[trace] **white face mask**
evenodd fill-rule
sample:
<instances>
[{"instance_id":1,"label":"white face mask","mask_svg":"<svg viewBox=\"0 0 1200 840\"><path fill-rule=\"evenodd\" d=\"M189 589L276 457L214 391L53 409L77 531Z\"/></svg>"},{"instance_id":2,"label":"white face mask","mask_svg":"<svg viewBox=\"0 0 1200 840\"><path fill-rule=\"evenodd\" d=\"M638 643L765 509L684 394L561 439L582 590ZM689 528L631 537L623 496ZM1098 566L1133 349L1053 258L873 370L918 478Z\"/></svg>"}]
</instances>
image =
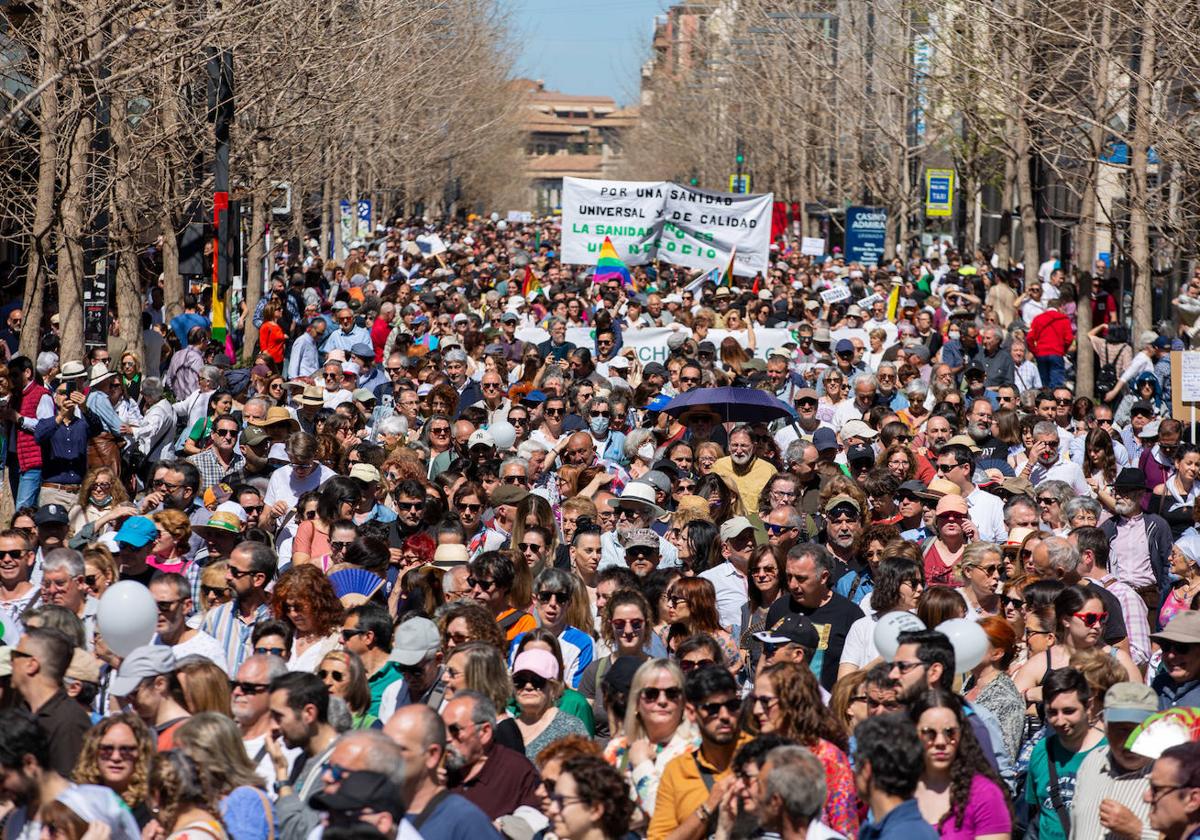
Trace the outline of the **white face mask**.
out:
<instances>
[{"instance_id":1,"label":"white face mask","mask_svg":"<svg viewBox=\"0 0 1200 840\"><path fill-rule=\"evenodd\" d=\"M644 461L649 462L653 460L655 450L653 446L647 442L641 445L637 451L637 456Z\"/></svg>"}]
</instances>

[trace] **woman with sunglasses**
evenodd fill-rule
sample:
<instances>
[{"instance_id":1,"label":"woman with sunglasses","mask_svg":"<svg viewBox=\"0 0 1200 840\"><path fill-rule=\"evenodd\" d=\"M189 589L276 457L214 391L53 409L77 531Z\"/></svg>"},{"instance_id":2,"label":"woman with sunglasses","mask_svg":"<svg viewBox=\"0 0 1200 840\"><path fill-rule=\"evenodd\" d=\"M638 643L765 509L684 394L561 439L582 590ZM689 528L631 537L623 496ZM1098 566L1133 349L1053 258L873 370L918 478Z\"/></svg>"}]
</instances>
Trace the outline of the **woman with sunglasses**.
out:
<instances>
[{"instance_id":1,"label":"woman with sunglasses","mask_svg":"<svg viewBox=\"0 0 1200 840\"><path fill-rule=\"evenodd\" d=\"M1064 588L1054 600L1054 634L1052 642L1043 655L1031 656L1015 677L1015 683L1029 702L1041 702L1041 682L1051 670L1068 667L1071 655L1080 650L1100 650L1109 655L1123 667L1131 681L1140 682L1144 679L1128 654L1118 648L1103 643L1103 632L1108 616L1102 600L1083 586L1076 585ZM1026 619L1028 636L1031 616L1027 614Z\"/></svg>"},{"instance_id":2,"label":"woman with sunglasses","mask_svg":"<svg viewBox=\"0 0 1200 840\"><path fill-rule=\"evenodd\" d=\"M532 762L540 751L557 739L571 734L588 735L586 725L576 717L557 708L564 686L559 665L553 654L545 650L533 648L518 654L512 666L512 681L519 710L517 724L525 744L525 754Z\"/></svg>"},{"instance_id":3,"label":"woman with sunglasses","mask_svg":"<svg viewBox=\"0 0 1200 840\"><path fill-rule=\"evenodd\" d=\"M605 604L605 613L600 623L600 640L596 648L604 646L609 652L597 658L584 669L578 687L581 694L591 704L597 735L607 737L611 731L604 699L603 678L616 660L622 657L631 657L639 661L648 658L647 648L652 638L651 607L642 593L634 590L617 590Z\"/></svg>"},{"instance_id":4,"label":"woman with sunglasses","mask_svg":"<svg viewBox=\"0 0 1200 840\"><path fill-rule=\"evenodd\" d=\"M141 718L132 712L124 712L104 718L85 733L81 750L71 778L77 783L105 786L114 791L130 809L139 827L143 828L154 818L147 803L149 772L157 748L155 738Z\"/></svg>"},{"instance_id":5,"label":"woman with sunglasses","mask_svg":"<svg viewBox=\"0 0 1200 840\"><path fill-rule=\"evenodd\" d=\"M294 631L291 625L286 622L273 619L266 619L255 624L251 634L251 642L254 655L271 655L287 661L291 656L294 639Z\"/></svg>"},{"instance_id":6,"label":"woman with sunglasses","mask_svg":"<svg viewBox=\"0 0 1200 840\"><path fill-rule=\"evenodd\" d=\"M958 573L964 584L958 589L967 604L968 617L976 620L999 614L1002 607L999 591L1003 566L1002 550L994 543L977 541L966 545L958 565Z\"/></svg>"},{"instance_id":7,"label":"woman with sunglasses","mask_svg":"<svg viewBox=\"0 0 1200 840\"><path fill-rule=\"evenodd\" d=\"M1038 506L1043 529L1051 535L1066 537L1070 529L1067 522L1064 509L1067 502L1077 494L1068 482L1050 479L1041 482L1035 489L1035 500Z\"/></svg>"},{"instance_id":8,"label":"woman with sunglasses","mask_svg":"<svg viewBox=\"0 0 1200 840\"><path fill-rule=\"evenodd\" d=\"M710 581L704 578L679 578L672 586L667 597L669 625L682 624L686 630L686 636L706 635L712 637L723 650L730 672L736 675L742 670L743 661L736 642L727 629L721 626L716 602L715 589Z\"/></svg>"},{"instance_id":9,"label":"woman with sunglasses","mask_svg":"<svg viewBox=\"0 0 1200 840\"><path fill-rule=\"evenodd\" d=\"M955 570L966 546L974 534L974 526L970 522L966 500L961 495L949 494L940 499L935 510L935 525L937 536L924 552L925 579L928 585L954 585L958 583Z\"/></svg>"},{"instance_id":10,"label":"woman with sunglasses","mask_svg":"<svg viewBox=\"0 0 1200 840\"><path fill-rule=\"evenodd\" d=\"M319 569L310 564L290 567L280 575L271 596L270 608L273 616L290 624L295 634L292 655L288 663L289 670L314 672L326 653L341 645L340 630L344 611L329 580Z\"/></svg>"},{"instance_id":11,"label":"woman with sunglasses","mask_svg":"<svg viewBox=\"0 0 1200 840\"><path fill-rule=\"evenodd\" d=\"M821 821L830 828L848 837L857 836L859 823L853 773L846 753L847 741L844 730L822 699L817 679L808 667L790 662L782 662L767 667L755 678L753 692L747 697L749 711L758 734L775 734L806 747L820 760L825 769L827 784L827 794Z\"/></svg>"},{"instance_id":12,"label":"woman with sunglasses","mask_svg":"<svg viewBox=\"0 0 1200 840\"><path fill-rule=\"evenodd\" d=\"M874 641L875 624L883 616L892 612L916 612L924 586L924 577L920 565L907 557L889 555L879 562L875 577L875 585L869 596L870 611L851 625L846 638L838 668L839 679L863 668L878 660L880 656Z\"/></svg>"},{"instance_id":13,"label":"woman with sunglasses","mask_svg":"<svg viewBox=\"0 0 1200 840\"><path fill-rule=\"evenodd\" d=\"M1176 470L1166 481L1154 487L1147 504L1149 511L1163 517L1170 527L1174 538L1178 539L1193 523L1195 503L1200 494L1200 450L1190 443L1179 443L1172 458Z\"/></svg>"},{"instance_id":14,"label":"woman with sunglasses","mask_svg":"<svg viewBox=\"0 0 1200 840\"><path fill-rule=\"evenodd\" d=\"M932 688L920 696L908 709L908 715L925 747L924 769L918 782L915 798L924 820L936 828L940 837L945 839L1008 840L1012 831L1012 816L1003 784L984 754L965 715L959 697L939 688Z\"/></svg>"},{"instance_id":15,"label":"woman with sunglasses","mask_svg":"<svg viewBox=\"0 0 1200 840\"><path fill-rule=\"evenodd\" d=\"M433 413L428 419L422 428L419 441L429 451L427 477L433 479L448 468L458 453L454 446L452 431L453 422L448 414L442 413Z\"/></svg>"},{"instance_id":16,"label":"woman with sunglasses","mask_svg":"<svg viewBox=\"0 0 1200 840\"><path fill-rule=\"evenodd\" d=\"M684 715L684 674L676 664L664 658L644 661L634 674L630 686L622 734L610 741L604 751L605 759L622 773L634 792L636 802L643 815L653 814L660 780L667 764L675 758L700 746L695 724Z\"/></svg>"},{"instance_id":17,"label":"woman with sunglasses","mask_svg":"<svg viewBox=\"0 0 1200 840\"><path fill-rule=\"evenodd\" d=\"M757 669L757 663L762 651L762 643L753 635L765 628L765 620L768 609L785 591L783 584L785 561L783 553L777 546L767 544L756 547L751 553L747 568L747 602L742 609L740 646L743 656L750 665L752 672Z\"/></svg>"},{"instance_id":18,"label":"woman with sunglasses","mask_svg":"<svg viewBox=\"0 0 1200 840\"><path fill-rule=\"evenodd\" d=\"M90 523L96 523L98 530L93 539L114 528L110 521L114 516L113 512L128 502L128 496L123 485L111 469L105 466L101 466L89 471L82 482L77 502L68 513L70 533L75 534ZM99 522L102 518L107 520L103 523Z\"/></svg>"},{"instance_id":19,"label":"woman with sunglasses","mask_svg":"<svg viewBox=\"0 0 1200 840\"><path fill-rule=\"evenodd\" d=\"M186 455L195 455L205 450L210 444L213 422L216 417L230 413L234 404L233 394L226 390L216 390L211 393L207 405L205 416L195 422L184 443L184 450Z\"/></svg>"},{"instance_id":20,"label":"woman with sunglasses","mask_svg":"<svg viewBox=\"0 0 1200 840\"><path fill-rule=\"evenodd\" d=\"M846 378L839 370L828 370L821 381L821 388L823 393L819 398L817 412L817 417L822 423L832 424L835 412L846 399Z\"/></svg>"},{"instance_id":21,"label":"woman with sunglasses","mask_svg":"<svg viewBox=\"0 0 1200 840\"><path fill-rule=\"evenodd\" d=\"M163 572L172 572L187 575L191 562L190 537L192 533L190 521L187 515L181 511L169 508L153 512L150 517L158 529L158 535L153 545L150 556L146 558L147 564Z\"/></svg>"},{"instance_id":22,"label":"woman with sunglasses","mask_svg":"<svg viewBox=\"0 0 1200 840\"><path fill-rule=\"evenodd\" d=\"M513 652L510 658L514 659L526 650L543 650L550 653L558 663L559 673L562 673L563 657L560 641L554 633L544 628L539 627L522 635L513 648ZM589 736L594 736L596 732L595 716L590 702L579 690L564 686L556 705L560 710L577 718L583 723ZM508 709L515 715L519 713L519 709L515 701L509 701Z\"/></svg>"},{"instance_id":23,"label":"woman with sunglasses","mask_svg":"<svg viewBox=\"0 0 1200 840\"><path fill-rule=\"evenodd\" d=\"M353 524L353 515L361 500L361 487L357 480L342 476L335 476L324 483L318 492L317 515L314 519L301 521L298 526L292 547L292 565L297 566L312 563L317 565L323 570L327 570L333 561L333 524L346 520Z\"/></svg>"},{"instance_id":24,"label":"woman with sunglasses","mask_svg":"<svg viewBox=\"0 0 1200 840\"><path fill-rule=\"evenodd\" d=\"M112 555L106 547L96 544L82 549L84 564L84 587L88 594L99 599L104 593L117 579L117 567ZM222 576L222 584L224 587L224 580Z\"/></svg>"},{"instance_id":25,"label":"woman with sunglasses","mask_svg":"<svg viewBox=\"0 0 1200 840\"><path fill-rule=\"evenodd\" d=\"M357 729L379 728L379 719L370 713L371 695L364 665L356 653L345 650L334 650L327 653L319 664L316 673L329 690L330 694L343 700L351 713L351 728Z\"/></svg>"},{"instance_id":26,"label":"woman with sunglasses","mask_svg":"<svg viewBox=\"0 0 1200 840\"><path fill-rule=\"evenodd\" d=\"M577 687L584 671L594 658L594 643L589 631L592 627L591 607L578 579L569 572L554 568L543 569L534 582L534 607L540 627L554 633L559 639L563 659L562 680L568 687Z\"/></svg>"}]
</instances>

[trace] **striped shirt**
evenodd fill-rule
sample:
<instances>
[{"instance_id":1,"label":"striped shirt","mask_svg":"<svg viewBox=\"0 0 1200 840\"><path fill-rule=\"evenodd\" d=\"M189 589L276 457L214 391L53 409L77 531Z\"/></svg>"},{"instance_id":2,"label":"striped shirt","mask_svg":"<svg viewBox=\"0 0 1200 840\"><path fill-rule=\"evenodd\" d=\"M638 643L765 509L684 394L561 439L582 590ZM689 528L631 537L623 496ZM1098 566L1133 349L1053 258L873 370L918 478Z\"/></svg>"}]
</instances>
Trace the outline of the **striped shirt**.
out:
<instances>
[{"instance_id":1,"label":"striped shirt","mask_svg":"<svg viewBox=\"0 0 1200 840\"><path fill-rule=\"evenodd\" d=\"M249 622L243 620L235 600L217 606L208 612L203 623L202 629L217 640L225 652L229 674L236 674L244 660L252 653L250 641L254 625L272 617L268 607L264 602L257 607Z\"/></svg>"},{"instance_id":2,"label":"striped shirt","mask_svg":"<svg viewBox=\"0 0 1200 840\"><path fill-rule=\"evenodd\" d=\"M1150 805L1142 800L1149 785L1149 773L1153 763L1149 763L1140 771L1123 772L1113 764L1110 748L1105 747L1091 752L1081 763L1074 781L1074 796L1071 806L1071 827L1070 838L1081 840L1118 840L1127 836L1107 830L1100 823L1099 811L1102 800L1111 799L1130 809L1143 825L1141 839L1158 838L1158 833L1149 827Z\"/></svg>"},{"instance_id":3,"label":"striped shirt","mask_svg":"<svg viewBox=\"0 0 1200 840\"><path fill-rule=\"evenodd\" d=\"M1106 573L1088 578L1094 583L1107 589L1120 603L1129 642L1131 657L1136 665L1141 666L1150 661L1151 649L1148 613L1145 602L1134 589L1111 574Z\"/></svg>"}]
</instances>

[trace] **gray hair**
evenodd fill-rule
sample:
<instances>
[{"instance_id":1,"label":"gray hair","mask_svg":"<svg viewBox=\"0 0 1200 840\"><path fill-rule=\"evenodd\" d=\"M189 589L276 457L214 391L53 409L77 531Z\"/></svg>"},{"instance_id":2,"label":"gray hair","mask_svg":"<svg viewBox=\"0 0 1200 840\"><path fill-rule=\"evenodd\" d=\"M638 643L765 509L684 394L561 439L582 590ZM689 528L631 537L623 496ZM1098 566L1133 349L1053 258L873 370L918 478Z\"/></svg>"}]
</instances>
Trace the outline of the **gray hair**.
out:
<instances>
[{"instance_id":1,"label":"gray hair","mask_svg":"<svg viewBox=\"0 0 1200 840\"><path fill-rule=\"evenodd\" d=\"M576 584L574 574L565 570L553 567L548 567L539 573L534 582L534 591L539 591L545 588L566 592L570 598L574 596Z\"/></svg>"},{"instance_id":2,"label":"gray hair","mask_svg":"<svg viewBox=\"0 0 1200 840\"><path fill-rule=\"evenodd\" d=\"M39 376L44 377L59 364L59 357L56 353L49 351L45 351L38 354L36 361L35 368L36 372Z\"/></svg>"},{"instance_id":3,"label":"gray hair","mask_svg":"<svg viewBox=\"0 0 1200 840\"><path fill-rule=\"evenodd\" d=\"M1052 421L1046 420L1041 420L1034 425L1033 430L1034 437L1045 435L1058 435L1058 425Z\"/></svg>"},{"instance_id":4,"label":"gray hair","mask_svg":"<svg viewBox=\"0 0 1200 840\"><path fill-rule=\"evenodd\" d=\"M803 461L804 454L806 447L811 444L807 441L798 439L789 443L785 453L785 462L790 463Z\"/></svg>"},{"instance_id":5,"label":"gray hair","mask_svg":"<svg viewBox=\"0 0 1200 840\"><path fill-rule=\"evenodd\" d=\"M376 427L376 434L387 434L406 435L408 431L408 425L405 417L397 414L385 418L378 423Z\"/></svg>"},{"instance_id":6,"label":"gray hair","mask_svg":"<svg viewBox=\"0 0 1200 840\"><path fill-rule=\"evenodd\" d=\"M221 389L225 387L225 379L223 371L220 367L213 365L205 365L200 368L198 378L206 380L213 383L215 389Z\"/></svg>"},{"instance_id":7,"label":"gray hair","mask_svg":"<svg viewBox=\"0 0 1200 840\"><path fill-rule=\"evenodd\" d=\"M999 559L1002 555L1002 550L997 544L985 541L977 541L968 544L963 551L959 564L960 568L979 567L989 556L994 555Z\"/></svg>"},{"instance_id":8,"label":"gray hair","mask_svg":"<svg viewBox=\"0 0 1200 840\"><path fill-rule=\"evenodd\" d=\"M446 352L443 361L446 363L454 362L461 363L466 363L468 357L465 351L457 347Z\"/></svg>"},{"instance_id":9,"label":"gray hair","mask_svg":"<svg viewBox=\"0 0 1200 840\"><path fill-rule=\"evenodd\" d=\"M471 722L477 725L488 723L494 728L497 720L497 708L490 698L479 692L471 690L456 691L453 699L468 699L472 701Z\"/></svg>"},{"instance_id":10,"label":"gray hair","mask_svg":"<svg viewBox=\"0 0 1200 840\"><path fill-rule=\"evenodd\" d=\"M556 316L551 318L547 324L547 330L551 329L554 327L559 326L566 327L567 323L565 319Z\"/></svg>"},{"instance_id":11,"label":"gray hair","mask_svg":"<svg viewBox=\"0 0 1200 840\"><path fill-rule=\"evenodd\" d=\"M1052 536L1045 538L1042 544L1047 550L1051 567L1065 574L1069 574L1075 570L1081 559L1078 549L1065 538Z\"/></svg>"},{"instance_id":12,"label":"gray hair","mask_svg":"<svg viewBox=\"0 0 1200 840\"><path fill-rule=\"evenodd\" d=\"M919 378L915 378L906 386L905 391L907 395L914 396L918 394L926 396L929 392L928 384Z\"/></svg>"},{"instance_id":13,"label":"gray hair","mask_svg":"<svg viewBox=\"0 0 1200 840\"><path fill-rule=\"evenodd\" d=\"M1101 505L1094 499L1089 497L1077 496L1068 501L1063 507L1064 516L1068 523L1081 512L1091 512L1098 520L1101 514Z\"/></svg>"},{"instance_id":14,"label":"gray hair","mask_svg":"<svg viewBox=\"0 0 1200 840\"><path fill-rule=\"evenodd\" d=\"M883 372L885 369L890 370L894 373L897 369L894 363L885 361L881 361L876 370L876 374Z\"/></svg>"},{"instance_id":15,"label":"gray hair","mask_svg":"<svg viewBox=\"0 0 1200 840\"><path fill-rule=\"evenodd\" d=\"M869 372L860 372L851 378L849 385L852 390L859 384L864 382L877 389L878 387L878 381L875 375Z\"/></svg>"},{"instance_id":16,"label":"gray hair","mask_svg":"<svg viewBox=\"0 0 1200 840\"><path fill-rule=\"evenodd\" d=\"M637 452L643 443L652 442L653 438L653 431L648 429L634 429L627 434L623 447L623 453L628 462L632 462L637 456Z\"/></svg>"},{"instance_id":17,"label":"gray hair","mask_svg":"<svg viewBox=\"0 0 1200 840\"><path fill-rule=\"evenodd\" d=\"M730 442L735 435L744 435L750 437L752 441L754 437L750 423L738 423L728 434L728 439Z\"/></svg>"},{"instance_id":18,"label":"gray hair","mask_svg":"<svg viewBox=\"0 0 1200 840\"><path fill-rule=\"evenodd\" d=\"M273 654L254 654L243 661L243 665L253 662L261 662L265 665L267 674L267 681L271 682L284 674L288 673L287 662L280 657Z\"/></svg>"},{"instance_id":19,"label":"gray hair","mask_svg":"<svg viewBox=\"0 0 1200 840\"><path fill-rule=\"evenodd\" d=\"M1040 513L1035 502L1029 496L1022 494L1018 494L1011 497L1003 506L1003 520L1006 527L1012 528L1011 520L1013 511L1020 507L1025 507L1031 509L1037 517Z\"/></svg>"},{"instance_id":20,"label":"gray hair","mask_svg":"<svg viewBox=\"0 0 1200 840\"><path fill-rule=\"evenodd\" d=\"M598 406L602 404L609 407L611 413L611 400L607 394L598 394L589 399L583 410L589 414Z\"/></svg>"},{"instance_id":21,"label":"gray hair","mask_svg":"<svg viewBox=\"0 0 1200 840\"><path fill-rule=\"evenodd\" d=\"M156 377L147 377L142 380L141 387L141 392L146 402L152 404L156 403L163 398L164 388L161 379Z\"/></svg>"},{"instance_id":22,"label":"gray hair","mask_svg":"<svg viewBox=\"0 0 1200 840\"><path fill-rule=\"evenodd\" d=\"M784 810L792 823L806 826L822 812L827 792L824 767L809 749L796 745L775 747L767 754L765 763L771 764L764 782L764 789L767 797L780 796Z\"/></svg>"},{"instance_id":23,"label":"gray hair","mask_svg":"<svg viewBox=\"0 0 1200 840\"><path fill-rule=\"evenodd\" d=\"M774 508L769 513L773 513L778 510L782 510L786 512L786 521L785 526L789 528L800 528L803 524L803 519L794 506L786 505Z\"/></svg>"},{"instance_id":24,"label":"gray hair","mask_svg":"<svg viewBox=\"0 0 1200 840\"><path fill-rule=\"evenodd\" d=\"M362 759L365 763L359 770L371 771L385 776L399 788L403 789L404 782L403 769L403 754L398 744L379 730L364 729L348 732L340 739L343 743L364 742L366 749L362 749Z\"/></svg>"},{"instance_id":25,"label":"gray hair","mask_svg":"<svg viewBox=\"0 0 1200 840\"><path fill-rule=\"evenodd\" d=\"M1047 493L1053 495L1058 501L1060 505L1064 505L1076 495L1070 484L1060 480L1049 479L1040 483L1035 489L1038 494Z\"/></svg>"},{"instance_id":26,"label":"gray hair","mask_svg":"<svg viewBox=\"0 0 1200 840\"><path fill-rule=\"evenodd\" d=\"M518 456L528 461L536 452L548 452L547 447L537 441L529 440L525 440L520 443L516 449Z\"/></svg>"},{"instance_id":27,"label":"gray hair","mask_svg":"<svg viewBox=\"0 0 1200 840\"><path fill-rule=\"evenodd\" d=\"M81 553L70 548L60 547L47 552L43 557L42 566L44 572L64 570L72 577L82 577L85 573L85 567L83 558Z\"/></svg>"},{"instance_id":28,"label":"gray hair","mask_svg":"<svg viewBox=\"0 0 1200 840\"><path fill-rule=\"evenodd\" d=\"M805 557L811 557L816 568L821 569L832 575L834 568L832 559L825 547L817 543L810 542L798 544L792 547L787 554L788 561L801 559ZM831 578L827 583L831 589L834 582Z\"/></svg>"},{"instance_id":29,"label":"gray hair","mask_svg":"<svg viewBox=\"0 0 1200 840\"><path fill-rule=\"evenodd\" d=\"M506 458L501 462L500 469L501 475L507 466L516 465L520 467L527 477L529 472L530 464L529 460L518 455L513 457Z\"/></svg>"},{"instance_id":30,"label":"gray hair","mask_svg":"<svg viewBox=\"0 0 1200 840\"><path fill-rule=\"evenodd\" d=\"M264 413L267 412L272 405L271 401L262 397L253 397L245 401L244 409L253 405L261 408Z\"/></svg>"}]
</instances>

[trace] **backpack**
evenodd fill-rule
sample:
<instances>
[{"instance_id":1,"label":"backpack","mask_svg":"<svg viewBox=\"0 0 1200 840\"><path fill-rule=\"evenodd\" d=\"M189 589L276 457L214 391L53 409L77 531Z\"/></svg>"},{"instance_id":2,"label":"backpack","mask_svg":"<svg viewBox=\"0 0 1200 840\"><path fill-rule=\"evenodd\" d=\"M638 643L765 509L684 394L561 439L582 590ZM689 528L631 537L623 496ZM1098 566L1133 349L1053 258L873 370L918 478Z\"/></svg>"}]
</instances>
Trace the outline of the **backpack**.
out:
<instances>
[{"instance_id":1,"label":"backpack","mask_svg":"<svg viewBox=\"0 0 1200 840\"><path fill-rule=\"evenodd\" d=\"M1119 379L1116 368L1116 360L1109 358L1109 346L1106 342L1104 346L1104 357L1095 379L1096 394L1103 396L1117 386Z\"/></svg>"}]
</instances>

